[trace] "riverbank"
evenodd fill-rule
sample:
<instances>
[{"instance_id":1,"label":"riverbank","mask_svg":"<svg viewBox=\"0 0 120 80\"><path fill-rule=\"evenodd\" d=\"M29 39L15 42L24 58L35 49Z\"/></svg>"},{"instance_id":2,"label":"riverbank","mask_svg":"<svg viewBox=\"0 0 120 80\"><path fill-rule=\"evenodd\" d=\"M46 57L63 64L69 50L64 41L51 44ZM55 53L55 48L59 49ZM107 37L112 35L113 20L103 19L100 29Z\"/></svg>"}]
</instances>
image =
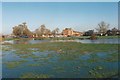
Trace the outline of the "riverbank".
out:
<instances>
[{"instance_id":1,"label":"riverbank","mask_svg":"<svg viewBox=\"0 0 120 80\"><path fill-rule=\"evenodd\" d=\"M58 37L44 38L6 38L3 40L8 40L6 41L13 40L32 40L30 39L35 40L77 40L75 39L79 40L90 39L91 36L84 36L76 37L72 36L74 37ZM119 36L96 36L97 39L111 39L120 38Z\"/></svg>"},{"instance_id":2,"label":"riverbank","mask_svg":"<svg viewBox=\"0 0 120 80\"><path fill-rule=\"evenodd\" d=\"M97 36L98 39L109 39L120 38L120 36Z\"/></svg>"}]
</instances>

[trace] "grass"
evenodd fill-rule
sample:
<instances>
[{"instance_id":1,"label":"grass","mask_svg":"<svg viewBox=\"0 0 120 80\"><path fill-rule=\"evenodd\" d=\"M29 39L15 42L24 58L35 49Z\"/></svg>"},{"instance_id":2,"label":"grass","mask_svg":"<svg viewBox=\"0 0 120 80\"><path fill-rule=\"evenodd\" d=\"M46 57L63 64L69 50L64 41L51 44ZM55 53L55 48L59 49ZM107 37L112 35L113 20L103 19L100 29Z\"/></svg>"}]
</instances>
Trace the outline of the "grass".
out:
<instances>
[{"instance_id":1,"label":"grass","mask_svg":"<svg viewBox=\"0 0 120 80\"><path fill-rule=\"evenodd\" d=\"M35 40L70 40L83 39L88 39L92 36L83 36L77 37L73 36L71 37L60 37L48 38L44 38L40 39L42 38L39 39L39 38ZM119 36L96 36L98 40L99 39L109 39L120 38Z\"/></svg>"},{"instance_id":2,"label":"grass","mask_svg":"<svg viewBox=\"0 0 120 80\"><path fill-rule=\"evenodd\" d=\"M78 55L82 55L85 54L90 53L88 54L93 53L89 56L92 58L88 59L88 62L94 62L98 61L98 56L94 53L100 52L113 53L117 53L118 49L118 44L85 44L74 42L42 42L44 43L34 44L17 44L9 45L9 47L6 47L2 48L3 51L9 51L11 49L10 46L12 47L13 50L16 50L15 53L22 58L26 58L30 57L34 59L40 58L38 57L40 56L35 56L35 55L31 53L34 52L36 53L37 52L39 53L40 52L46 53L46 51L51 52L49 51L54 51L51 53L58 53L60 57L59 59L60 61L69 60L74 60L79 57ZM107 61L114 61L112 62L116 61L117 58L118 60L118 54L110 54L108 55L112 55L106 59L105 57L106 62ZM49 54L47 58L43 57L40 59L48 60L52 56L54 56ZM35 51L36 49L37 51ZM79 54L77 55L75 54ZM114 52L115 51L117 52Z\"/></svg>"},{"instance_id":3,"label":"grass","mask_svg":"<svg viewBox=\"0 0 120 80\"><path fill-rule=\"evenodd\" d=\"M22 74L20 78L49 78L52 77L46 74L39 74L29 73L25 73L23 74Z\"/></svg>"},{"instance_id":4,"label":"grass","mask_svg":"<svg viewBox=\"0 0 120 80\"><path fill-rule=\"evenodd\" d=\"M16 55L17 55L21 58L28 58L30 57L36 60L36 59L47 61L54 56L49 54L48 55L47 57L34 56L36 55L32 54L32 52L35 52L36 53L33 49L37 50L37 54L38 53L42 51L43 53L47 51L49 52L51 51L55 51L51 53L57 53L59 56L59 61L66 61L71 60L69 61L75 60L81 55L83 55L89 53L89 54L92 53L90 56L90 58L86 61L91 63L100 61L98 56L94 53L100 52L113 53L115 53L113 52L118 50L118 45L116 44L85 44L74 42L43 42L45 43L33 44L18 44L8 45L12 47L12 49L16 50L15 53L16 51ZM113 55L107 58L101 60L105 60L107 62L113 62L118 61L117 58L118 60L118 55L116 54L110 54L108 55ZM4 49L6 51L10 49L7 49L3 48L3 51Z\"/></svg>"},{"instance_id":5,"label":"grass","mask_svg":"<svg viewBox=\"0 0 120 80\"><path fill-rule=\"evenodd\" d=\"M35 63L37 64L28 64L28 66L34 66L32 67L36 66L40 66L44 64L39 64Z\"/></svg>"},{"instance_id":6,"label":"grass","mask_svg":"<svg viewBox=\"0 0 120 80\"><path fill-rule=\"evenodd\" d=\"M72 66L75 70L74 71L77 73L79 73L79 70L83 68L83 67L87 69L85 70L88 70L88 74L92 77L97 78L106 78L110 76L115 75L118 73L114 70L110 72L105 70L107 69L102 64L96 65L95 65L96 66L91 68L89 64L93 64L94 65L94 63L105 62L118 62L118 52L117 54L118 48L118 44L84 44L76 42L42 42L44 43L34 44L17 44L9 45L10 48L11 45L12 49L17 50L14 52L16 52L15 54L20 56L22 58L26 58L26 59L30 57L36 62L32 63L31 63L27 65L28 69L30 67L40 67L46 65L44 66L49 66L49 65L53 67L53 70L59 73L61 72L61 73L65 71L66 69L65 67L69 68L69 66L72 73L73 71L73 69L71 68ZM42 74L30 73L26 73L26 72L21 75L21 78L50 78L51 76L47 74ZM16 61L12 62L8 61L9 62L5 63L9 68L15 68L19 66L26 61ZM88 59L86 60L84 60L80 59L80 56L86 54L90 54ZM99 57L96 53L99 53L100 51L102 55L104 51L106 55L107 54L108 54L107 57L102 57L104 58ZM56 56L58 58L53 61L51 61L52 58L53 60ZM37 54L43 54L38 56L34 54L36 53ZM9 49L9 48L7 49L3 49L6 51L10 50ZM46 55L42 55L47 52L48 54L45 56ZM101 73L102 70L105 73ZM49 52L51 53L49 55L48 51ZM67 63L64 63L65 62Z\"/></svg>"},{"instance_id":7,"label":"grass","mask_svg":"<svg viewBox=\"0 0 120 80\"><path fill-rule=\"evenodd\" d=\"M11 61L3 63L5 64L7 68L13 69L26 62L28 61L25 60L22 60L18 61Z\"/></svg>"},{"instance_id":8,"label":"grass","mask_svg":"<svg viewBox=\"0 0 120 80\"><path fill-rule=\"evenodd\" d=\"M74 42L42 42L44 43L34 44L15 44L11 45L12 48L16 50L29 52L32 51L34 51L29 49L30 48L35 48L39 51L54 51L58 53L66 53L64 54L70 53L68 54L72 53L77 54L75 53L85 54L83 53L98 52L106 52L116 50L118 50L118 44L85 44Z\"/></svg>"},{"instance_id":9,"label":"grass","mask_svg":"<svg viewBox=\"0 0 120 80\"><path fill-rule=\"evenodd\" d=\"M119 36L97 36L98 39L109 39L120 38Z\"/></svg>"},{"instance_id":10,"label":"grass","mask_svg":"<svg viewBox=\"0 0 120 80\"><path fill-rule=\"evenodd\" d=\"M106 72L105 71L104 67L100 66L98 66L94 68L89 71L89 75L90 73L91 77L96 78L111 78L115 76L118 76L118 71L114 71L110 72L112 71ZM104 71L104 73L102 72L100 71Z\"/></svg>"},{"instance_id":11,"label":"grass","mask_svg":"<svg viewBox=\"0 0 120 80\"><path fill-rule=\"evenodd\" d=\"M118 53L113 53L108 56L108 57L104 59L106 63L107 62L118 62L119 58L118 60Z\"/></svg>"},{"instance_id":12,"label":"grass","mask_svg":"<svg viewBox=\"0 0 120 80\"><path fill-rule=\"evenodd\" d=\"M64 72L64 70L65 72L64 67L62 67L58 66L54 68L55 71L60 72Z\"/></svg>"},{"instance_id":13,"label":"grass","mask_svg":"<svg viewBox=\"0 0 120 80\"><path fill-rule=\"evenodd\" d=\"M83 39L89 39L91 37L89 36L82 36L78 37L73 36L69 37L60 37L46 38L34 38L34 40L70 40ZM119 36L96 36L98 40L99 39L109 39L120 38ZM4 38L4 40L29 40L33 38L31 38ZM2 38L0 38L0 41L2 41Z\"/></svg>"},{"instance_id":14,"label":"grass","mask_svg":"<svg viewBox=\"0 0 120 80\"><path fill-rule=\"evenodd\" d=\"M3 39L8 41L11 40L30 40L30 38L5 38Z\"/></svg>"},{"instance_id":15,"label":"grass","mask_svg":"<svg viewBox=\"0 0 120 80\"><path fill-rule=\"evenodd\" d=\"M12 49L12 45L11 47L8 43L7 46L2 46L1 50L2 48L2 51L11 51Z\"/></svg>"}]
</instances>

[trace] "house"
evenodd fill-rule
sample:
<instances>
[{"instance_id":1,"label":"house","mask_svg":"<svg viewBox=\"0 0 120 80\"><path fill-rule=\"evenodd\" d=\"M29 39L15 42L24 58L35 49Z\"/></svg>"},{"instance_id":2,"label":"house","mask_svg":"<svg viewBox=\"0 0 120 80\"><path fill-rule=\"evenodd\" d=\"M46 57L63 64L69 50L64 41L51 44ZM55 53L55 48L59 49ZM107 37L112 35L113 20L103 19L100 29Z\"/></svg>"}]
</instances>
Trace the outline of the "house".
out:
<instances>
[{"instance_id":1,"label":"house","mask_svg":"<svg viewBox=\"0 0 120 80\"><path fill-rule=\"evenodd\" d=\"M2 35L0 33L0 43L2 40Z\"/></svg>"},{"instance_id":2,"label":"house","mask_svg":"<svg viewBox=\"0 0 120 80\"><path fill-rule=\"evenodd\" d=\"M82 36L84 34L82 32L74 31L73 32L73 36Z\"/></svg>"},{"instance_id":3,"label":"house","mask_svg":"<svg viewBox=\"0 0 120 80\"><path fill-rule=\"evenodd\" d=\"M71 28L66 28L62 31L62 35L65 37L74 36L80 36L84 34L81 32L75 31Z\"/></svg>"},{"instance_id":4,"label":"house","mask_svg":"<svg viewBox=\"0 0 120 80\"><path fill-rule=\"evenodd\" d=\"M70 28L65 28L62 32L62 33L65 37L70 36L74 35L73 34L73 30Z\"/></svg>"}]
</instances>

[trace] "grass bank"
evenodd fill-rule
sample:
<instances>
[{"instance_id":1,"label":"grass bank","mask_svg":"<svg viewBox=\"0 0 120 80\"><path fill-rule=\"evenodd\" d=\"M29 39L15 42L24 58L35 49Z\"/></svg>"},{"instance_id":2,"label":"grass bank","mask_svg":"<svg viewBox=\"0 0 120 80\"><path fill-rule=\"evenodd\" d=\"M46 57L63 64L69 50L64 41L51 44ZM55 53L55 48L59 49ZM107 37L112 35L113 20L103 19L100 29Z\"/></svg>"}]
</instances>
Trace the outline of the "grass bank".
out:
<instances>
[{"instance_id":1,"label":"grass bank","mask_svg":"<svg viewBox=\"0 0 120 80\"><path fill-rule=\"evenodd\" d=\"M109 39L120 38L119 36L97 36L98 39Z\"/></svg>"},{"instance_id":2,"label":"grass bank","mask_svg":"<svg viewBox=\"0 0 120 80\"><path fill-rule=\"evenodd\" d=\"M46 38L41 38L43 37L39 38L35 38L33 39L36 40L70 40L83 39L81 40L86 39L90 39L91 36L83 36L77 37L73 36L71 37L60 37ZM109 39L120 38L119 36L96 36L97 39ZM9 40L7 41L12 40L29 40L34 38L3 38L5 39L3 40ZM0 39L1 41L1 37Z\"/></svg>"}]
</instances>

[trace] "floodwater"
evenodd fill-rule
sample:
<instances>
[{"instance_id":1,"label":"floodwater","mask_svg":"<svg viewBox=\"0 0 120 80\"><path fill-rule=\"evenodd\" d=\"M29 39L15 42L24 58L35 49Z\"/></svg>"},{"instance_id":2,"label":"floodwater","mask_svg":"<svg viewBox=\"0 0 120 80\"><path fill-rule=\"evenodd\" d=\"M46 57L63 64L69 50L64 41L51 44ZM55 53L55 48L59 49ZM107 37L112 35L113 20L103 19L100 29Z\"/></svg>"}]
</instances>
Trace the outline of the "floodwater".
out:
<instances>
[{"instance_id":1,"label":"floodwater","mask_svg":"<svg viewBox=\"0 0 120 80\"><path fill-rule=\"evenodd\" d=\"M120 38L115 38L113 39L101 39L91 40L87 39L83 40L77 40L77 42L85 43L89 43L100 44L102 43L107 44L105 43L112 44L119 44L120 42Z\"/></svg>"},{"instance_id":2,"label":"floodwater","mask_svg":"<svg viewBox=\"0 0 120 80\"><path fill-rule=\"evenodd\" d=\"M2 77L2 46L0 44L0 80Z\"/></svg>"},{"instance_id":3,"label":"floodwater","mask_svg":"<svg viewBox=\"0 0 120 80\"><path fill-rule=\"evenodd\" d=\"M41 52L34 48L29 49L34 51L30 52L26 52L25 54L22 54L16 50L13 49L11 50L2 51L2 78L26 78L24 77L32 78L36 77L45 78L83 78L89 78L102 77L100 76L107 78L114 77L118 76L118 61L114 60L114 55L115 55L119 54L117 50L112 52L99 52L92 54L94 53L78 54L63 54L57 53L54 51L45 51ZM118 40L119 39L100 39L98 40L75 40L74 41L84 43L93 43L97 44L104 43L115 44L119 43ZM16 40L18 41L11 41L12 44L35 44L43 42L52 42L48 40L30 40L24 41L26 40L20 41ZM9 48L11 46L3 45L3 47ZM61 39L60 41L62 41ZM65 40L64 41L65 43ZM115 54L112 54L113 53Z\"/></svg>"},{"instance_id":4,"label":"floodwater","mask_svg":"<svg viewBox=\"0 0 120 80\"><path fill-rule=\"evenodd\" d=\"M18 40L4 41L6 42L14 44L35 44L43 42L75 42L86 43L99 44L103 43L104 44L120 44L120 38L115 38L111 39L100 39L92 40L88 39L80 40L76 39L78 40Z\"/></svg>"},{"instance_id":5,"label":"floodwater","mask_svg":"<svg viewBox=\"0 0 120 80\"><path fill-rule=\"evenodd\" d=\"M110 62L105 60L108 58L108 61L111 53L100 52L95 54L90 53L82 55L82 54L62 54L57 53L53 51L49 51L41 52L37 51L26 54L20 54L15 51L17 50L13 50L11 51L3 51L2 62L3 60L2 67L2 77L5 78L20 78L24 76L31 77L31 78L34 77L31 73L35 75L38 75L38 77L44 78L43 76L41 77L40 74L44 75L51 78L91 78L96 76L92 74L93 73L103 74L103 72L106 76L105 77L115 76L110 74L116 73L118 72L118 62L116 61L112 61ZM99 69L97 70L97 67L101 67L100 71ZM91 74L90 71L92 72ZM26 76L29 75L31 76ZM33 50L35 50L34 48ZM94 70L95 68L96 70ZM116 75L118 74L114 74ZM117 55L117 52L116 53Z\"/></svg>"}]
</instances>

